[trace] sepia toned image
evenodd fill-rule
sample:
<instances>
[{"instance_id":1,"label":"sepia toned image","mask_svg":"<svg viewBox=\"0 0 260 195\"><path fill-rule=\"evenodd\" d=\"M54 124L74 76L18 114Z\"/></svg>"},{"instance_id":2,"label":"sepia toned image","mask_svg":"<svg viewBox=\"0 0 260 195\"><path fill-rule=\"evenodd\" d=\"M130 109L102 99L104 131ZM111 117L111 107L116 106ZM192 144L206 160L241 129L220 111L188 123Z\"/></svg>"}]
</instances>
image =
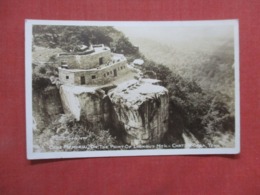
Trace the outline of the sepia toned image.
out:
<instances>
[{"instance_id":1,"label":"sepia toned image","mask_svg":"<svg viewBox=\"0 0 260 195\"><path fill-rule=\"evenodd\" d=\"M26 98L27 140L27 159L118 156L163 155L190 154L235 154L239 152L240 135L239 128L239 73L238 20L179 22L94 22L26 20Z\"/></svg>"}]
</instances>

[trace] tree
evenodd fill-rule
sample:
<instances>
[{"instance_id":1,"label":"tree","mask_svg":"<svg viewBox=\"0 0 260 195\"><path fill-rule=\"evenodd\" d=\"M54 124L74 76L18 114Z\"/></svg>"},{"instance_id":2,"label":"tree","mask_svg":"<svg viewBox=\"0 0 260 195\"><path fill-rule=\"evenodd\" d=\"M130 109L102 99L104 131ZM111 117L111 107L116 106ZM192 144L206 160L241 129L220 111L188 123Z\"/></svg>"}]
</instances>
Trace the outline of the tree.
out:
<instances>
[{"instance_id":1,"label":"tree","mask_svg":"<svg viewBox=\"0 0 260 195\"><path fill-rule=\"evenodd\" d=\"M169 127L171 134L175 136L179 136L179 140L182 139L181 135L183 129L188 129L198 139L204 144L209 146L212 141L213 143L213 137L216 132L225 132L235 128L234 127L232 122L233 120L228 110L227 104L222 101L220 94L215 93L211 91L205 91L193 80L190 81L173 72L168 68L161 64L157 64L149 60L143 65L144 71L153 71L157 74L157 79L161 80L163 85L168 89L169 93L170 100L169 111Z\"/></svg>"},{"instance_id":2,"label":"tree","mask_svg":"<svg viewBox=\"0 0 260 195\"><path fill-rule=\"evenodd\" d=\"M115 138L112 137L108 130L92 129L89 127L92 126L85 123L87 122L76 121L72 115L68 114L63 114L55 120L39 134L35 136L37 141L35 145L37 145L39 150L46 152L51 151L82 151L91 150L104 149L99 146L107 146L115 144Z\"/></svg>"}]
</instances>

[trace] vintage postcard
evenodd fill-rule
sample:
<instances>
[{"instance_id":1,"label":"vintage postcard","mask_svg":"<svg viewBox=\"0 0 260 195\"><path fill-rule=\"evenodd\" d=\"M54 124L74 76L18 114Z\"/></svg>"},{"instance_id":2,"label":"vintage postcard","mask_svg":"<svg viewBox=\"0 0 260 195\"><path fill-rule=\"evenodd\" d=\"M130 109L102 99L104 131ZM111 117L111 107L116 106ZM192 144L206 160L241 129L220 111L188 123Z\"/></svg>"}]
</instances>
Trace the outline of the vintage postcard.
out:
<instances>
[{"instance_id":1,"label":"vintage postcard","mask_svg":"<svg viewBox=\"0 0 260 195\"><path fill-rule=\"evenodd\" d=\"M69 158L124 156L209 154L237 154L240 150L239 74L239 45L238 20L197 21L131 22L73 21L25 20L26 90L27 159Z\"/></svg>"}]
</instances>

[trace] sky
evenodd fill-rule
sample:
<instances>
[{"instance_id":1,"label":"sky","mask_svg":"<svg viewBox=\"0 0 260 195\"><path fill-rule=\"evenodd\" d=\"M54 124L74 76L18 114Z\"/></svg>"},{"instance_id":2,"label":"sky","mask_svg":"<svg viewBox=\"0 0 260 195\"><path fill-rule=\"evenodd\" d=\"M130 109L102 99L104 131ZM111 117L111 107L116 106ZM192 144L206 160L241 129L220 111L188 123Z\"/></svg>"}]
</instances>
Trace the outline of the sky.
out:
<instances>
[{"instance_id":1,"label":"sky","mask_svg":"<svg viewBox=\"0 0 260 195\"><path fill-rule=\"evenodd\" d=\"M192 45L195 47L199 47L202 45L212 44L216 44L220 42L233 40L234 32L234 26L229 24L223 23L224 24L217 23L217 26L213 23L208 25L186 25L188 24L182 25L180 22L180 25L156 25L150 24L146 26L145 25L141 26L140 25L136 26L133 25L115 26L115 28L123 32L134 44L139 44L134 42L139 38L154 40L163 44L170 45L182 45L180 44Z\"/></svg>"}]
</instances>

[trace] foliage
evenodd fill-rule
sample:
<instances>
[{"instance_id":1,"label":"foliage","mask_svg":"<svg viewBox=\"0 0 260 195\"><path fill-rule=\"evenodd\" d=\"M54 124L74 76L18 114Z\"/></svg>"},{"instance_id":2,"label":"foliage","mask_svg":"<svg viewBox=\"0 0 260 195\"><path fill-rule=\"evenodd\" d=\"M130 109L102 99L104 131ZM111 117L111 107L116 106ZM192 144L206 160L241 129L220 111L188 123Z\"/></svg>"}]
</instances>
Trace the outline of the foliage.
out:
<instances>
[{"instance_id":1,"label":"foliage","mask_svg":"<svg viewBox=\"0 0 260 195\"><path fill-rule=\"evenodd\" d=\"M33 26L34 44L35 45L48 48L60 48L67 52L75 51L78 46L83 44L88 46L91 44L103 44L110 47L114 52L118 53L122 53L127 56L130 61L134 60L137 56L141 57L137 47L133 46L129 39L123 35L123 34L112 27L106 26L102 27L90 26L85 27L83 26L55 26L37 25Z\"/></svg>"},{"instance_id":2,"label":"foliage","mask_svg":"<svg viewBox=\"0 0 260 195\"><path fill-rule=\"evenodd\" d=\"M90 26L86 27L82 26L55 26L37 25L33 26L34 44L40 46L52 48L57 48L55 47L61 48L66 51L74 51L77 46L83 44L88 46L92 43L93 44L104 44L109 46L113 40L109 34L115 31L113 27L98 27Z\"/></svg>"},{"instance_id":3,"label":"foliage","mask_svg":"<svg viewBox=\"0 0 260 195\"><path fill-rule=\"evenodd\" d=\"M34 136L38 138L35 144L38 146L38 150L45 151L45 152L52 151L84 151L89 150L102 149L102 146L106 146L114 144L115 140L110 134L108 130L103 130L91 129L90 125L85 122L80 121L76 121L72 115L63 114L50 125L40 133Z\"/></svg>"},{"instance_id":4,"label":"foliage","mask_svg":"<svg viewBox=\"0 0 260 195\"><path fill-rule=\"evenodd\" d=\"M143 71L153 71L157 74L157 79L161 80L163 85L169 90L170 101L170 105L169 109L170 113L169 120L170 118L169 129L174 134L182 135L180 133L184 128L190 130L200 141L206 145L210 145L213 141L214 134L218 132L234 131L234 120L231 116L228 110L228 106L222 101L221 94L213 93L215 92L205 91L193 80L189 81L178 75L173 73L168 67L162 65L158 65L151 61L146 61L145 65L144 63ZM182 124L175 124L180 123Z\"/></svg>"},{"instance_id":5,"label":"foliage","mask_svg":"<svg viewBox=\"0 0 260 195\"><path fill-rule=\"evenodd\" d=\"M51 85L50 76L58 77L58 72L56 67L52 64L44 64L42 65L33 65L32 82L32 87L33 91L38 92L43 92L45 88Z\"/></svg>"},{"instance_id":6,"label":"foliage","mask_svg":"<svg viewBox=\"0 0 260 195\"><path fill-rule=\"evenodd\" d=\"M234 115L234 47L233 39L216 39L212 38L210 42L203 40L197 40L202 43L193 45L192 42L188 42L182 41L172 44L161 41L153 40L150 38L145 39L143 38L138 38L137 40L144 55L149 59L155 61L156 64L162 64L170 68L175 73L189 81L193 80L204 90L208 90L216 92L221 92L223 97L223 101L227 103L231 114Z\"/></svg>"},{"instance_id":7,"label":"foliage","mask_svg":"<svg viewBox=\"0 0 260 195\"><path fill-rule=\"evenodd\" d=\"M136 47L134 47L130 41L129 40L129 39L123 36L121 37L120 37L118 41L116 43L116 47L115 52L118 53L122 53L126 55L132 54L133 56L138 51Z\"/></svg>"},{"instance_id":8,"label":"foliage","mask_svg":"<svg viewBox=\"0 0 260 195\"><path fill-rule=\"evenodd\" d=\"M50 82L48 78L45 74L46 74L46 68L43 66L37 66L33 69L32 80L32 87L34 91L41 91L45 89L49 84L50 86Z\"/></svg>"}]
</instances>

